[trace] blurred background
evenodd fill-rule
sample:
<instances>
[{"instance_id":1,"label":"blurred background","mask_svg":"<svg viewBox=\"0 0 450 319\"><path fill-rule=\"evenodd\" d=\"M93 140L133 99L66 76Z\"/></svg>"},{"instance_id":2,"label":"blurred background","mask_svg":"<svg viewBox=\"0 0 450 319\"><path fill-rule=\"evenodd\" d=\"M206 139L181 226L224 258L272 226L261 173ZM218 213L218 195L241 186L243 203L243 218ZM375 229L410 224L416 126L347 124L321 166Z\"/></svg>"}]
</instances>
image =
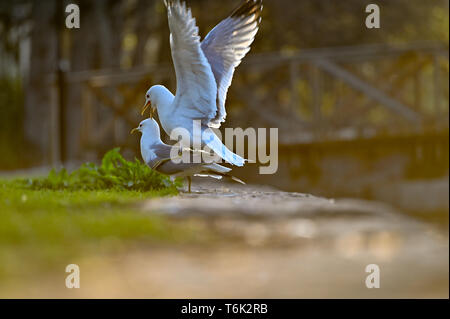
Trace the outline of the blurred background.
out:
<instances>
[{"instance_id":1,"label":"blurred background","mask_svg":"<svg viewBox=\"0 0 450 319\"><path fill-rule=\"evenodd\" d=\"M405 211L448 219L449 119L449 66L448 53L449 31L449 0L376 0L381 10L381 29L367 29L365 6L374 1L351 0L341 1L319 0L265 0L261 27L250 52L236 71L227 99L228 117L224 127L277 127L279 131L279 169L275 175L258 175L257 164L238 169L236 174L251 183L268 184L284 190L304 192L331 197L349 196L388 202ZM0 2L0 172L37 167L58 167L98 160L108 150L119 145L127 158L139 157L138 137L129 135L129 131L142 119L139 113L147 89L154 84L165 84L173 93L176 89L170 51L166 11L161 0L42 1L19 0ZM192 0L187 3L192 9L202 37L239 4L241 0L226 1ZM65 6L73 2L80 6L81 29L65 28Z\"/></svg>"}]
</instances>

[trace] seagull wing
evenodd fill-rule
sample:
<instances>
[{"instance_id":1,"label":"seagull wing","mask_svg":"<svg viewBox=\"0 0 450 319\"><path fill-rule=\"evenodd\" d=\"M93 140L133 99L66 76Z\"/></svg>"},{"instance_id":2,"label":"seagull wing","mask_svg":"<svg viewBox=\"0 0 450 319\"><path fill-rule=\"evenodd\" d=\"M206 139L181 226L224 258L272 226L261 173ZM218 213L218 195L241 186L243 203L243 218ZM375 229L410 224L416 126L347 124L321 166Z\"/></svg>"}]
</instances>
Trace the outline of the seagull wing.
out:
<instances>
[{"instance_id":1,"label":"seagull wing","mask_svg":"<svg viewBox=\"0 0 450 319\"><path fill-rule=\"evenodd\" d=\"M212 127L220 127L221 123L225 121L226 114L225 107L225 102L228 89L231 83L235 68L237 67L248 52L258 30L261 19L262 4L262 0L245 0L231 15L222 21L210 31L201 44L201 48L210 64L217 86L217 111L215 116L209 124Z\"/></svg>"},{"instance_id":2,"label":"seagull wing","mask_svg":"<svg viewBox=\"0 0 450 319\"><path fill-rule=\"evenodd\" d=\"M202 150L195 150L188 148L183 148L176 146L164 144L154 144L150 146L150 150L154 156L152 160L147 164L153 169L158 170L162 166L173 159L182 160L186 154L189 156L189 160L197 164L201 162L202 158L201 159L202 153L208 153ZM178 164L179 168L184 167L182 163L173 163L176 167ZM178 149L176 153L172 154L173 147L177 147Z\"/></svg>"},{"instance_id":3,"label":"seagull wing","mask_svg":"<svg viewBox=\"0 0 450 319\"><path fill-rule=\"evenodd\" d=\"M169 145L163 144L154 144L149 146L148 145L151 155L152 153L152 156L150 160L147 164L149 167L155 170L158 170L158 167L162 165L164 163L171 160L171 148Z\"/></svg>"},{"instance_id":4,"label":"seagull wing","mask_svg":"<svg viewBox=\"0 0 450 319\"><path fill-rule=\"evenodd\" d=\"M191 119L200 119L203 123L207 124L216 116L217 110L216 103L217 87L211 67L202 50L195 19L192 17L191 10L187 8L184 2L181 5L179 0L165 0L168 12L168 19L170 31L170 41L172 57L175 69L177 82L177 89L174 104L174 108L173 112L179 116Z\"/></svg>"},{"instance_id":5,"label":"seagull wing","mask_svg":"<svg viewBox=\"0 0 450 319\"><path fill-rule=\"evenodd\" d=\"M171 158L172 148L175 147L165 144L155 144L150 146L150 150L154 154L154 158L147 164L153 169L161 173L170 175L175 174L182 176L190 176L194 174L211 170L220 173L228 173L232 169L212 163L202 163L201 154L205 151L198 150L194 150L187 148L178 148L177 160L183 160L183 152L188 152L189 158L189 162L175 162L171 160L175 157Z\"/></svg>"}]
</instances>

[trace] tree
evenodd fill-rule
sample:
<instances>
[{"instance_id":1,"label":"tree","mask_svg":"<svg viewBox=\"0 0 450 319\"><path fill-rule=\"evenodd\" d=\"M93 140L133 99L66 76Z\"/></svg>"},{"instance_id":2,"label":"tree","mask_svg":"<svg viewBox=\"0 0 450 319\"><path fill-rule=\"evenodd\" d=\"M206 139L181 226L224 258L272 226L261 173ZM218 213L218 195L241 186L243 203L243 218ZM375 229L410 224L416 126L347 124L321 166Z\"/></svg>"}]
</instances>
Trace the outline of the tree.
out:
<instances>
[{"instance_id":1,"label":"tree","mask_svg":"<svg viewBox=\"0 0 450 319\"><path fill-rule=\"evenodd\" d=\"M57 56L57 36L55 16L56 4L56 0L40 1L34 0L32 4L32 12L31 51L29 76L25 86L25 105L24 128L26 138L41 151L39 157L38 163L49 162L50 136L51 93L49 89L48 76L56 70Z\"/></svg>"}]
</instances>

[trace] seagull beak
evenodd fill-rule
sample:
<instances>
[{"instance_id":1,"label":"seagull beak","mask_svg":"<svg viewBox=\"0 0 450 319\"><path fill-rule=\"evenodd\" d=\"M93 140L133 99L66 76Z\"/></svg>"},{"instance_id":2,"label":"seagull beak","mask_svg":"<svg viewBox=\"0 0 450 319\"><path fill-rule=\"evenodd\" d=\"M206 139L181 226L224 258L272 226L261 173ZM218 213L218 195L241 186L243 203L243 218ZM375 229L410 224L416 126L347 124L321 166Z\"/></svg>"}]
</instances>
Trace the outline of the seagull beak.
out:
<instances>
[{"instance_id":1,"label":"seagull beak","mask_svg":"<svg viewBox=\"0 0 450 319\"><path fill-rule=\"evenodd\" d=\"M130 134L132 134L140 130L138 129L140 128L133 128L130 132Z\"/></svg>"},{"instance_id":2,"label":"seagull beak","mask_svg":"<svg viewBox=\"0 0 450 319\"><path fill-rule=\"evenodd\" d=\"M150 107L151 113L150 111L151 115L150 113L151 117L150 115L151 118L153 114L151 106L151 102L150 100L146 100L146 101L142 109L141 114L142 115L144 115L145 111Z\"/></svg>"}]
</instances>

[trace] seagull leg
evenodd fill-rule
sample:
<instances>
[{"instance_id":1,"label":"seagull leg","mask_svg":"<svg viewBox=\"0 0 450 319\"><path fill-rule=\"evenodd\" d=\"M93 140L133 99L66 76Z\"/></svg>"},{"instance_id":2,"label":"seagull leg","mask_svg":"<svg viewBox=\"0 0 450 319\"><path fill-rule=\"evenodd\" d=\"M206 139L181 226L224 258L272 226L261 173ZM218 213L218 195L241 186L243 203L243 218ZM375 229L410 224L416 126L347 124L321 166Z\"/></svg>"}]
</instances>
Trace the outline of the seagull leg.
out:
<instances>
[{"instance_id":1,"label":"seagull leg","mask_svg":"<svg viewBox=\"0 0 450 319\"><path fill-rule=\"evenodd\" d=\"M191 181L192 181L190 176L187 177L188 183L188 192L191 193Z\"/></svg>"}]
</instances>

